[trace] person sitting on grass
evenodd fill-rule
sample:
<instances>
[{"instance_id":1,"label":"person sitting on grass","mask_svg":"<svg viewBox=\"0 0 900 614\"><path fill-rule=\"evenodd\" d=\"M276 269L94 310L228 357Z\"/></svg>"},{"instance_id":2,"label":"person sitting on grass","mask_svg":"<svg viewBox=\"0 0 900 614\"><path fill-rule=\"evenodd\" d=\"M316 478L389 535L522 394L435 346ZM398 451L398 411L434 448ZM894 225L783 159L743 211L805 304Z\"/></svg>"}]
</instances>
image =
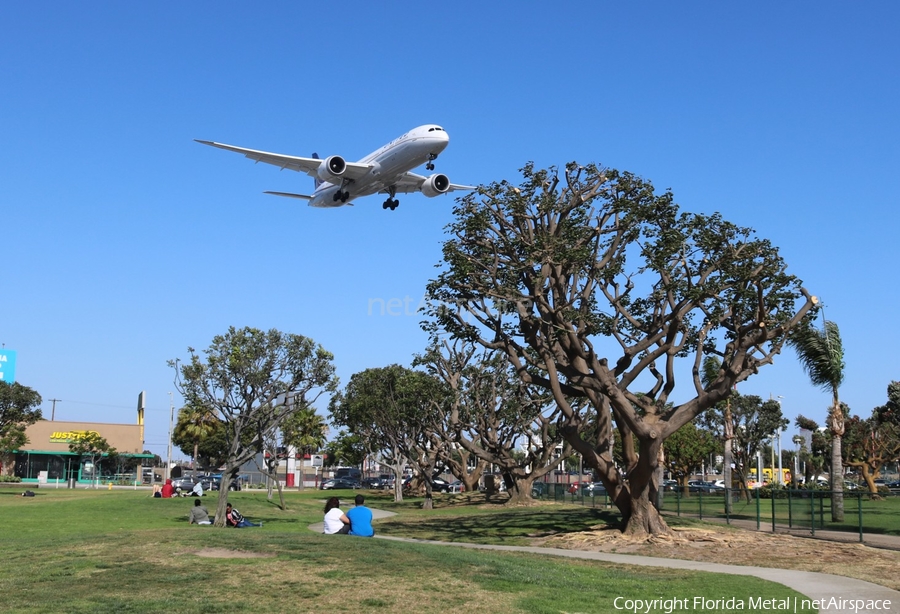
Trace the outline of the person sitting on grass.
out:
<instances>
[{"instance_id":1,"label":"person sitting on grass","mask_svg":"<svg viewBox=\"0 0 900 614\"><path fill-rule=\"evenodd\" d=\"M350 530L350 520L339 508L340 502L338 497L330 497L327 501L324 510L325 514L324 519L324 534L347 534Z\"/></svg>"},{"instance_id":2,"label":"person sitting on grass","mask_svg":"<svg viewBox=\"0 0 900 614\"><path fill-rule=\"evenodd\" d=\"M231 503L226 504L226 525L236 528L255 527L262 527L263 523L261 522L257 524L247 521L240 513L237 509L233 508Z\"/></svg>"},{"instance_id":3,"label":"person sitting on grass","mask_svg":"<svg viewBox=\"0 0 900 614\"><path fill-rule=\"evenodd\" d=\"M355 498L355 507L349 510L346 515L350 522L350 530L348 534L357 536L370 537L374 537L374 530L371 523L373 516L371 510L364 505L365 497L361 494L357 494Z\"/></svg>"},{"instance_id":4,"label":"person sitting on grass","mask_svg":"<svg viewBox=\"0 0 900 614\"><path fill-rule=\"evenodd\" d=\"M191 508L189 516L189 524L208 525L212 524L209 518L207 508L201 504L200 498L195 501L194 507Z\"/></svg>"}]
</instances>

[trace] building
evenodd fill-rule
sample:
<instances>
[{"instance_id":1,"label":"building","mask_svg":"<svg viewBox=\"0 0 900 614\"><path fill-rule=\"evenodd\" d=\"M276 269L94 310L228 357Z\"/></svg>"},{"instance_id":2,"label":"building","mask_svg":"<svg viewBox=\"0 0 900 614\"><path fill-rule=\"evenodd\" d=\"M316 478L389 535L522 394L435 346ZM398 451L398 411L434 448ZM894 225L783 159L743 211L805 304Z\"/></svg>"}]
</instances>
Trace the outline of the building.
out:
<instances>
[{"instance_id":1,"label":"building","mask_svg":"<svg viewBox=\"0 0 900 614\"><path fill-rule=\"evenodd\" d=\"M90 483L96 479L125 480L129 478L116 469L123 463L104 462L105 454L100 459L82 458L69 451L69 444L88 433L95 432L105 439L118 452L119 460L153 458L152 454L143 454L143 424L130 424L85 423L41 420L26 429L28 444L7 455L3 462L2 473L11 473L22 479L22 483L36 483L42 481L67 483L73 479L77 483Z\"/></svg>"}]
</instances>

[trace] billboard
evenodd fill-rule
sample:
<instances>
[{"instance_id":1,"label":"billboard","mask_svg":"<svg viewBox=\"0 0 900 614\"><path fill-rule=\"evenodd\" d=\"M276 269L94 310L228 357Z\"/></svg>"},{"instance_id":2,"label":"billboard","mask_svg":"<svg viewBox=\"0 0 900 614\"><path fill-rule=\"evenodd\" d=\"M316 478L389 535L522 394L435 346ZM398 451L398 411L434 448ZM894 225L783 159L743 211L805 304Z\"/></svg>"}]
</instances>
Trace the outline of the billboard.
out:
<instances>
[{"instance_id":1,"label":"billboard","mask_svg":"<svg viewBox=\"0 0 900 614\"><path fill-rule=\"evenodd\" d=\"M0 381L4 381L8 383L13 383L15 379L16 352L14 350L0 349Z\"/></svg>"}]
</instances>

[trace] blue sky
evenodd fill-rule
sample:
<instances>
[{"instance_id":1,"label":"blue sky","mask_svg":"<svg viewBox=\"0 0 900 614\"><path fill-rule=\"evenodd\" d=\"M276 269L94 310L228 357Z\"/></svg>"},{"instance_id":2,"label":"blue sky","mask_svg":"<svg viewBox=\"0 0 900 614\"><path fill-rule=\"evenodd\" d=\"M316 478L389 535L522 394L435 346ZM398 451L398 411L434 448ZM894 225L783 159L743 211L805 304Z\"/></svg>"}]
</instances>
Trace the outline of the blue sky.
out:
<instances>
[{"instance_id":1,"label":"blue sky","mask_svg":"<svg viewBox=\"0 0 900 614\"><path fill-rule=\"evenodd\" d=\"M841 397L861 416L886 400L886 385L900 376L894 348L900 345L896 251L900 78L899 7L887 2L639 3L341 3L340 15L327 3L91 3L0 3L0 242L3 263L0 343L18 352L17 379L56 404L57 419L131 423L138 392L148 391L147 447L165 455L173 374L166 360L187 357L186 347L204 348L232 324L308 335L333 352L342 381L363 368L408 362L427 340L412 312L434 272L452 205L451 197L404 196L396 212L383 211L376 196L336 210L310 210L302 202L266 196L263 190L308 191L311 179L193 143L195 137L288 154L337 154L356 160L416 125L439 122L452 137L436 168L459 184L518 179L517 169L532 159L539 167L588 161L632 171L673 192L684 210L722 215L769 238L841 328L848 365ZM789 350L740 388L741 392L783 397L784 413L792 419L800 412L823 422L830 396L811 387ZM392 298L405 306L394 316L378 307Z\"/></svg>"}]
</instances>

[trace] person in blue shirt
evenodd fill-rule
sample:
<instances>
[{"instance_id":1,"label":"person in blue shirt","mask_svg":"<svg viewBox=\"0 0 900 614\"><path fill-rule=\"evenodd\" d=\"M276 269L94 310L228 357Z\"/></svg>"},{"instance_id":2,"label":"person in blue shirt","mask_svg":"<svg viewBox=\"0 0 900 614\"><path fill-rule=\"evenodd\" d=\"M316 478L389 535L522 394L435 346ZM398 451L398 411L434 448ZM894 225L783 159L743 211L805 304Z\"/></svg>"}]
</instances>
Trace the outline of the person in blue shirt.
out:
<instances>
[{"instance_id":1,"label":"person in blue shirt","mask_svg":"<svg viewBox=\"0 0 900 614\"><path fill-rule=\"evenodd\" d=\"M350 530L348 534L357 536L370 537L374 536L374 530L372 526L372 521L373 515L370 509L364 506L365 497L359 493L355 498L355 507L349 510L345 513L350 521Z\"/></svg>"}]
</instances>

